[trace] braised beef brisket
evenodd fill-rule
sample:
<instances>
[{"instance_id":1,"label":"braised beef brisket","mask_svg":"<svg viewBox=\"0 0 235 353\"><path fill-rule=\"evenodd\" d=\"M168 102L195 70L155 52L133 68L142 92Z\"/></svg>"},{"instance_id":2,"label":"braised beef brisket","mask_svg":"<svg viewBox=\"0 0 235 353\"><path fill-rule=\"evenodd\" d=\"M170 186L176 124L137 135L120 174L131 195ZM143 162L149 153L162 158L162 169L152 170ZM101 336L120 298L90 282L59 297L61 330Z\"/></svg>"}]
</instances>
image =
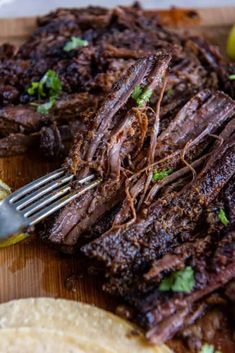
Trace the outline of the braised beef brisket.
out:
<instances>
[{"instance_id":1,"label":"braised beef brisket","mask_svg":"<svg viewBox=\"0 0 235 353\"><path fill-rule=\"evenodd\" d=\"M219 192L234 173L234 135L232 135L232 139L214 150L205 166L194 182L187 185L180 191L166 194L159 198L143 211L139 213L139 216L135 223L125 228L112 228L94 241L90 243L83 248L86 254L94 257L105 262L105 266L109 268L109 272L111 277L110 282L106 284L106 288L109 292L118 293L124 295L128 292L140 287L147 287L143 283L143 273L149 269L150 264L163 256L176 247L181 246L186 242L197 239L198 230L203 231L202 220L203 212L210 204ZM162 272L158 269L158 278ZM174 265L170 265L170 269L174 269ZM178 257L175 262L178 263Z\"/></svg>"},{"instance_id":2,"label":"braised beef brisket","mask_svg":"<svg viewBox=\"0 0 235 353\"><path fill-rule=\"evenodd\" d=\"M50 240L54 242L58 242L69 245L75 245L81 233L93 225L101 215L114 206L123 198L124 190L123 182L126 174L121 169L124 164L126 169L132 169L134 162L138 155L138 150L144 142L148 124L148 119L146 114L145 124L139 120L143 117L138 115L140 113L135 107L135 103L131 95L134 89L137 85L141 85L145 89L148 87L154 88L162 85L162 81L167 69L170 58L168 55L159 55L157 56L151 56L145 59L139 59L134 66L129 69L127 75L124 79L121 79L104 101L97 113L96 123L88 132L84 142L80 143L82 137L78 135L78 141L72 150L66 162L73 173L77 173L78 177L84 176L91 171L95 171L104 178L104 182L96 190L86 194L79 202L75 201L62 210L55 223L51 232ZM133 163L129 165L129 160L125 160L127 156ZM66 225L62 229L61 224ZM120 114L116 113L120 110Z\"/></svg>"},{"instance_id":3,"label":"braised beef brisket","mask_svg":"<svg viewBox=\"0 0 235 353\"><path fill-rule=\"evenodd\" d=\"M27 41L18 49L8 44L2 45L0 49L0 103L1 107L0 118L0 136L5 137L12 133L23 133L27 135L56 120L58 125L64 124L64 120L76 119L82 123L88 119L93 119L89 111L96 110L97 104L111 88L114 82L139 58L164 51L170 53L172 57L167 84L161 107L161 115L165 123L161 124L162 129L171 118L172 112L176 113L183 104L198 91L204 88L222 89L233 96L233 82L227 80L227 74L230 69L229 65L222 57L216 48L200 38L177 34L161 26L160 20L156 13L146 13L138 6L124 8L120 7L110 10L102 8L89 7L82 9L60 9L48 15L38 19L38 26ZM35 102L35 96L31 96L26 92L32 82L39 81L49 69L57 71L62 85L61 99L65 96L70 106L69 110L59 101L47 116L37 114L31 104ZM82 46L66 52L62 49L72 36L82 38L88 42L88 46ZM84 97L79 101L74 100L74 95ZM8 154L15 152L9 149Z\"/></svg>"},{"instance_id":4,"label":"braised beef brisket","mask_svg":"<svg viewBox=\"0 0 235 353\"><path fill-rule=\"evenodd\" d=\"M234 298L233 282L235 275L235 117L234 81L228 79L235 67L224 59L217 48L202 38L171 31L161 25L159 16L143 11L138 4L131 7L110 9L91 7L80 9L60 9L38 19L38 26L27 41L18 49L6 43L0 47L0 157L27 152L31 147L39 148L47 158L67 156L63 166L77 177L71 186L76 190L78 179L91 173L102 179L101 184L78 199L73 201L44 224L43 238L66 251L73 251L77 248L91 260L102 264L105 278L104 290L123 298L125 305L124 314L145 329L147 339L158 344L168 340L176 334L185 339L197 336L198 321L216 304L227 306ZM27 89L42 78L48 70L55 70L63 87L48 114L38 113L34 105L43 103L44 99L28 93ZM174 290L173 278L190 268L192 287L186 289ZM64 47L73 36L86 40L86 44L65 52ZM205 335L201 335L199 344L197 338L188 345L199 351ZM163 291L162 283L168 283Z\"/></svg>"}]
</instances>

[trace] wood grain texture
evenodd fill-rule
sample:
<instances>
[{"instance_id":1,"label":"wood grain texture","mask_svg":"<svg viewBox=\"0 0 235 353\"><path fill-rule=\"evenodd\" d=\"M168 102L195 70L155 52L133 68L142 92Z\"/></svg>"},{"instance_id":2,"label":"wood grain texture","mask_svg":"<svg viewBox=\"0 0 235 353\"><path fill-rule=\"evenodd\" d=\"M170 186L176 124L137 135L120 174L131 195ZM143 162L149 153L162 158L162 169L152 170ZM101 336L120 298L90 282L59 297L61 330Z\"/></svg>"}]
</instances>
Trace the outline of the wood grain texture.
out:
<instances>
[{"instance_id":1,"label":"wood grain texture","mask_svg":"<svg viewBox=\"0 0 235 353\"><path fill-rule=\"evenodd\" d=\"M20 244L0 250L0 302L4 302L12 299L30 297L45 296L72 299L99 305L100 307L111 308L111 301L102 293L100 283L94 275L88 278L82 262L77 256L72 257L60 254L55 250L42 243L36 236ZM50 163L44 162L35 154L0 159L0 178L12 187L13 190L57 167L56 163Z\"/></svg>"},{"instance_id":2,"label":"wood grain texture","mask_svg":"<svg viewBox=\"0 0 235 353\"><path fill-rule=\"evenodd\" d=\"M0 249L0 303L14 298L46 296L58 297L79 300L90 303L109 309L113 307L113 300L109 298L102 293L100 284L96 278L84 275L83 266L77 256L71 257L62 256L56 251L34 238L28 240L23 243L4 249ZM13 190L55 168L55 164L48 163L43 161L32 153L26 156L19 156L12 158L0 159L0 178L10 185ZM234 8L214 9L207 9L198 11L203 19L199 26L194 26L192 29L194 33L203 33L223 48L229 28L235 18L235 6ZM19 45L31 32L35 24L35 18L26 18L28 19L5 20L0 20L0 42L9 41ZM166 18L166 13L162 16Z\"/></svg>"}]
</instances>

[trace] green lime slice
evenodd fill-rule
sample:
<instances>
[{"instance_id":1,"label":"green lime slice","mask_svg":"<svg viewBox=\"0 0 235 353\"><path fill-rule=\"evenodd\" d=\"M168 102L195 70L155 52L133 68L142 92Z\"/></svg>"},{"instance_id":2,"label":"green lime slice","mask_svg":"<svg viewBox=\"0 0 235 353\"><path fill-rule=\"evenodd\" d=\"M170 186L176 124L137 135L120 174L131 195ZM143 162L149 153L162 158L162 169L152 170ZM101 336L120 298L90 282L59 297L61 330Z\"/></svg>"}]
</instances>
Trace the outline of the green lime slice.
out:
<instances>
[{"instance_id":1,"label":"green lime slice","mask_svg":"<svg viewBox=\"0 0 235 353\"><path fill-rule=\"evenodd\" d=\"M28 237L29 237L29 234L25 233L21 233L19 234L13 235L8 239L4 241L1 241L0 244L0 248L8 247L9 246L13 245L22 241Z\"/></svg>"},{"instance_id":2,"label":"green lime slice","mask_svg":"<svg viewBox=\"0 0 235 353\"><path fill-rule=\"evenodd\" d=\"M26 233L19 233L21 234L16 234L3 241L0 241L0 248L3 248L8 246L13 245L25 239L30 235ZM0 200L1 200L8 196L11 192L11 188L0 179Z\"/></svg>"},{"instance_id":3,"label":"green lime slice","mask_svg":"<svg viewBox=\"0 0 235 353\"><path fill-rule=\"evenodd\" d=\"M231 30L228 37L227 42L227 46L226 48L227 54L231 59L235 60L235 25L234 25Z\"/></svg>"}]
</instances>

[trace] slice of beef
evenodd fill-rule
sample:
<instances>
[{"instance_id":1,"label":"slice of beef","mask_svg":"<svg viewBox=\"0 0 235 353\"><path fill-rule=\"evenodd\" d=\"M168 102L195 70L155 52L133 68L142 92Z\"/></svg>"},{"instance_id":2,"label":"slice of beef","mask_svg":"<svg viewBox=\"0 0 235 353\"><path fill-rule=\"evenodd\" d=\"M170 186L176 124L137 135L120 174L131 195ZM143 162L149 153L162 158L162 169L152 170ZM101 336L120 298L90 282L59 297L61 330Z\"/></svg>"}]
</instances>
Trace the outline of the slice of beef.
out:
<instances>
[{"instance_id":1,"label":"slice of beef","mask_svg":"<svg viewBox=\"0 0 235 353\"><path fill-rule=\"evenodd\" d=\"M206 342L208 344L220 349L220 351L231 353L234 351L233 327L233 323L230 316L230 308L229 303L224 301L223 297L217 295L216 302L214 302L215 296L213 293L207 300L207 298L203 300L203 304L207 306L205 315L204 315L198 320L192 324L183 328L177 335L180 341L184 343L184 350L189 349L190 352L195 352L199 351ZM210 301L212 298L212 304ZM174 349L174 343L172 348Z\"/></svg>"},{"instance_id":2,"label":"slice of beef","mask_svg":"<svg viewBox=\"0 0 235 353\"><path fill-rule=\"evenodd\" d=\"M14 133L16 134L11 134L5 137L0 139L0 157L7 157L25 153L26 152L33 146L39 142L39 140L38 136L30 135L25 135L21 133Z\"/></svg>"},{"instance_id":3,"label":"slice of beef","mask_svg":"<svg viewBox=\"0 0 235 353\"><path fill-rule=\"evenodd\" d=\"M222 146L215 150L207 163L210 167L205 167L193 184L186 186L180 193L166 196L152 204L150 207L140 214L136 222L131 227L112 229L95 241L85 246L84 251L90 256L94 256L103 261L115 272L130 266L134 262L137 267L146 261L153 259L161 253L167 251L166 244L188 240L191 233L195 227L201 214L203 207L207 206L216 196L220 190L234 173L233 167L234 159L234 135L226 143L224 142ZM122 251L118 251L121 247ZM219 179L218 175L222 176Z\"/></svg>"},{"instance_id":4,"label":"slice of beef","mask_svg":"<svg viewBox=\"0 0 235 353\"><path fill-rule=\"evenodd\" d=\"M128 298L136 310L136 320L142 325L146 326L149 330L147 336L154 342L159 344L171 337L184 326L186 318L192 309L192 305L217 289L230 281L235 275L235 236L234 232L228 232L216 243L216 249L212 246L209 251L205 252L203 256L193 255L188 264L192 266L195 272L195 284L193 290L190 294L180 293L161 292L158 287L149 294L139 298L136 295Z\"/></svg>"},{"instance_id":5,"label":"slice of beef","mask_svg":"<svg viewBox=\"0 0 235 353\"><path fill-rule=\"evenodd\" d=\"M185 154L185 157L189 163L199 156L207 148L210 141L210 135L216 132L234 113L234 102L228 97L218 92L213 95L210 91L201 91L186 104L178 113L175 118L163 132L158 137L157 143L155 147L155 160L154 167L157 171L171 168L176 169L182 164L182 149ZM148 176L143 174L141 178L137 172L137 182L133 176L129 184L130 194L134 200L145 190L146 197L142 195L141 200L148 204L152 201L159 190L159 183L151 183L151 187L147 194L146 181L152 177L151 168L146 167L143 171L148 171ZM128 218L131 212L127 198L123 203L123 205L116 217L115 224L123 224ZM147 154L145 150L141 157L140 165L143 169L145 161L147 165L151 164L145 156ZM141 206L139 201L138 207Z\"/></svg>"},{"instance_id":6,"label":"slice of beef","mask_svg":"<svg viewBox=\"0 0 235 353\"><path fill-rule=\"evenodd\" d=\"M212 203L200 219L199 228L197 226L197 233L190 242L183 243L177 246L158 259L153 261L150 266L144 274L140 271L125 275L125 280L123 280L123 276L111 276L108 283L105 284L105 289L110 292L117 292L123 294L141 292L145 293L151 290L155 286L156 282L160 282L166 272L179 270L183 268L185 264L192 256L196 256L197 258L205 256L205 253L209 254L213 248L215 248L217 240L221 233L226 229L227 232L234 229L234 223L229 205L234 195L234 177L229 181L224 189L220 193L215 203L213 201ZM225 210L227 217L229 223L225 226L221 221L219 217L220 211L221 209ZM208 222L209 224L209 234L208 231ZM211 214L213 210L213 218Z\"/></svg>"},{"instance_id":7,"label":"slice of beef","mask_svg":"<svg viewBox=\"0 0 235 353\"><path fill-rule=\"evenodd\" d=\"M65 157L64 156L69 147L71 147L73 141L78 132L79 131L83 131L84 127L81 122L75 121L70 122L66 125L58 125L54 124L48 127L42 127L39 134L40 136L40 150L43 154L43 155L49 159L61 157Z\"/></svg>"},{"instance_id":8,"label":"slice of beef","mask_svg":"<svg viewBox=\"0 0 235 353\"><path fill-rule=\"evenodd\" d=\"M76 144L70 155L71 157L67 162L74 173L78 167L79 163L76 157L78 153L81 154L81 158L89 163L93 158L99 145L104 137L109 139L109 131L114 125L113 119L115 115L125 104L136 86L140 84L145 87L148 83L148 75L153 82L151 85L156 85L160 83L168 65L170 58L168 55L160 55L158 56L151 56L147 58L139 59L128 71L127 75L126 75L114 85L112 92L108 95L98 111L93 126L93 135L89 132L82 147L78 143L79 150L81 149L81 152L77 150ZM75 161L73 161L74 155L75 157Z\"/></svg>"},{"instance_id":9,"label":"slice of beef","mask_svg":"<svg viewBox=\"0 0 235 353\"><path fill-rule=\"evenodd\" d=\"M83 128L82 124L77 121L71 121L71 123L64 125L57 126L55 123L50 126L40 128L42 129L38 132L32 133L27 135L22 133L12 133L9 135L0 139L0 157L7 157L25 153L33 149L36 150L39 146L40 151L45 157L49 159L54 158L63 157L65 152L71 145L74 138L78 131L81 131Z\"/></svg>"},{"instance_id":10,"label":"slice of beef","mask_svg":"<svg viewBox=\"0 0 235 353\"><path fill-rule=\"evenodd\" d=\"M1 136L6 136L11 133L17 133L19 132L24 133L28 133L36 131L46 122L48 121L48 117L43 117L38 113L37 113L33 107L17 106L9 106L0 109L0 132Z\"/></svg>"},{"instance_id":11,"label":"slice of beef","mask_svg":"<svg viewBox=\"0 0 235 353\"><path fill-rule=\"evenodd\" d=\"M138 117L138 109L135 108L136 102L130 97L135 87L140 84L143 88L147 86L152 89L161 85L167 69L170 58L168 55L158 55L138 60L134 66L130 68L127 75L122 78L105 100L98 111L94 123L93 130L89 131L81 143L81 135L78 136L67 163L72 171L77 173L78 178L85 175L91 170L95 171L105 177L104 181L96 190L86 194L83 198L68 205L60 214L51 231L50 240L54 242L62 242L68 245L74 245L82 232L86 231L109 209L114 206L121 200L122 196L123 176L121 176L121 168L122 162L128 154L129 158L138 151L138 146L146 132L146 131Z\"/></svg>"},{"instance_id":12,"label":"slice of beef","mask_svg":"<svg viewBox=\"0 0 235 353\"><path fill-rule=\"evenodd\" d=\"M27 41L18 49L8 45L0 46L0 155L26 151L34 145L50 158L59 157L65 150L65 144L76 136L76 140L64 165L79 178L92 172L103 179L100 186L69 205L56 216L54 225L44 224L51 232L49 240L64 247L74 247L86 243L95 237L95 241L82 248L89 256L103 261L108 281L105 286L106 290L121 295L131 307L132 318L148 331L147 337L154 342L162 342L181 330L193 324L209 307L208 294L226 284L234 275L234 175L235 167L234 154L234 101L224 93L234 96L234 82L227 77L234 72L234 66L224 60L217 49L202 38L180 34L162 27L157 12L151 13L144 12L138 4L132 7L108 9L91 7L82 9L60 9L38 20L38 26ZM47 116L40 116L30 103L44 103L26 92L32 82L39 81L48 69L56 70L62 84L61 95ZM178 270L190 265L195 270L195 286L190 294L161 293L158 288L160 281L172 271ZM138 108L135 101L130 97L136 85L154 90L148 105ZM66 52L63 47L74 36L86 40L89 44ZM172 174L154 183L152 178L154 172L173 169ZM227 226L217 219L219 209L224 209L229 221Z\"/></svg>"},{"instance_id":13,"label":"slice of beef","mask_svg":"<svg viewBox=\"0 0 235 353\"><path fill-rule=\"evenodd\" d=\"M32 145L36 149L40 148L43 152L44 156L49 158L60 155L64 148L58 139L65 141L70 140L71 142L79 130L83 131L87 129L87 125L91 123L99 103L102 97L85 94L78 94L64 95L57 101L55 106L52 110L50 116L43 116L36 112L34 107L23 105L3 107L0 111L0 135L6 137L0 140L1 148L1 156L7 156L27 152ZM58 127L58 134L56 128L52 127L51 123L55 125L55 121ZM59 142L60 146L55 147ZM12 144L10 148L6 147Z\"/></svg>"},{"instance_id":14,"label":"slice of beef","mask_svg":"<svg viewBox=\"0 0 235 353\"><path fill-rule=\"evenodd\" d=\"M235 177L233 177L226 186L220 193L216 199L210 205L207 209L204 218L203 222L205 222L205 227L208 233L212 233L217 234L223 229L224 225L221 221L218 216L222 210L228 216L225 216L229 219L229 223L227 226L231 229L233 229L235 222L235 215L234 211L235 203Z\"/></svg>"},{"instance_id":15,"label":"slice of beef","mask_svg":"<svg viewBox=\"0 0 235 353\"><path fill-rule=\"evenodd\" d=\"M214 70L217 74L218 79L220 83L221 88L233 97L234 97L234 84L228 79L228 75L229 65L224 59L218 49L201 38L195 36L190 39L187 44L192 51L194 51L197 56L202 63L202 64L210 69Z\"/></svg>"},{"instance_id":16,"label":"slice of beef","mask_svg":"<svg viewBox=\"0 0 235 353\"><path fill-rule=\"evenodd\" d=\"M235 178L233 176L219 194L215 201L211 203L209 207L205 210L205 214L203 216L200 232L192 241L184 243L174 248L172 252L168 253L158 260L154 261L148 271L144 276L146 281L154 282L157 278L159 281L166 270L176 270L184 267L184 264L187 259L196 254L198 258L202 254L213 246L213 240L215 241L226 228L226 231L233 230L234 226L233 210L234 194L234 184ZM225 212L226 216L228 220L228 224L223 224L219 217L219 213L222 208ZM208 222L210 226L208 231L207 226ZM206 238L203 234L207 234ZM215 226L212 228L212 223ZM213 211L213 217L211 214Z\"/></svg>"},{"instance_id":17,"label":"slice of beef","mask_svg":"<svg viewBox=\"0 0 235 353\"><path fill-rule=\"evenodd\" d=\"M32 82L39 81L48 69L56 70L62 83L62 98L67 95L67 102L59 103L49 113L49 122L54 121L55 117L63 124L70 119L83 120L89 119L89 114L84 112L82 97L89 102L88 110L96 111L97 107L96 103L102 99L116 81L141 57L145 57L156 53L169 52L173 58L170 65L169 76L160 114L165 120L160 129L164 129L186 101L199 91L206 88L229 90L232 83L225 87L225 80L221 80L221 71L219 67L223 68L223 77L227 79L227 72L231 73L232 68L228 68L224 60L220 57L215 48L201 38L199 44L198 39L193 43L201 48L192 50L190 44L192 40L184 35L177 34L161 26L157 12L153 15L135 6L124 8L119 7L111 10L98 8L72 9L61 9L39 19L38 26L27 41L17 50L8 45L2 45L0 59L0 103L2 108L11 109L11 105L16 105L20 110L22 105L28 104L37 98L28 95L27 90ZM18 116L13 114L12 119L2 122L0 134L5 137L10 133L38 131L40 127L48 124L48 120L44 117L40 117L40 124L30 122L21 117L21 125L18 121ZM78 36L88 41L89 45L76 48L68 52L64 51L64 46L72 36ZM208 61L202 58L212 56L217 65L208 65ZM150 105L154 109L156 103L153 99ZM75 96L81 94L80 104ZM174 94L167 94L172 90Z\"/></svg>"},{"instance_id":18,"label":"slice of beef","mask_svg":"<svg viewBox=\"0 0 235 353\"><path fill-rule=\"evenodd\" d=\"M195 139L198 140L207 135L215 133L218 129L218 127L223 125L227 120L233 116L234 112L234 102L227 96L220 92L212 94L208 91L201 91L186 104L180 111L168 127L159 137L159 146L156 147L156 155L161 157L165 156L171 152L183 147L191 140L191 146Z\"/></svg>"},{"instance_id":19,"label":"slice of beef","mask_svg":"<svg viewBox=\"0 0 235 353\"><path fill-rule=\"evenodd\" d=\"M84 93L65 94L60 97L57 101L51 112L51 120L56 120L59 124L65 123L69 123L75 120L79 124L84 127L84 131L86 129L91 120L92 121L95 115L97 110L103 99L101 95L88 94L87 92L82 92Z\"/></svg>"}]
</instances>

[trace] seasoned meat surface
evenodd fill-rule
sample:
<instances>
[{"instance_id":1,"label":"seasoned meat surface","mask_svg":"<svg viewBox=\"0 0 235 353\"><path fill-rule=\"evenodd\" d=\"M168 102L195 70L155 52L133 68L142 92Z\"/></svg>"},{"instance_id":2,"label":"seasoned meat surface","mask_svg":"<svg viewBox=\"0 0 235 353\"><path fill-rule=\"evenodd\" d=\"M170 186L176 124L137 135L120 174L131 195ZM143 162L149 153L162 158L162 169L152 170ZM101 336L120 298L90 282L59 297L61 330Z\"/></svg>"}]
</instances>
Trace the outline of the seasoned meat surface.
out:
<instances>
[{"instance_id":1,"label":"seasoned meat surface","mask_svg":"<svg viewBox=\"0 0 235 353\"><path fill-rule=\"evenodd\" d=\"M228 77L235 72L234 65L226 61L217 48L203 38L175 32L163 27L157 14L146 13L139 5L109 9L94 7L79 9L60 9L38 19L37 28L19 49L6 43L0 47L0 157L28 152L32 147L40 150L45 159L64 158L63 167L75 175L72 190L79 188L79 179L92 173L102 181L98 186L72 202L44 223L40 231L44 239L67 252L78 250L96 264L102 265L104 276L104 290L121 298L124 303L122 313L140 326L150 341L159 344L171 340L176 352L198 352L204 343L213 344L218 351L224 347L232 351L234 333L232 326L234 312L228 308L234 303L235 252L235 119L234 82ZM220 325L225 327L223 332L229 343L222 339Z\"/></svg>"}]
</instances>

